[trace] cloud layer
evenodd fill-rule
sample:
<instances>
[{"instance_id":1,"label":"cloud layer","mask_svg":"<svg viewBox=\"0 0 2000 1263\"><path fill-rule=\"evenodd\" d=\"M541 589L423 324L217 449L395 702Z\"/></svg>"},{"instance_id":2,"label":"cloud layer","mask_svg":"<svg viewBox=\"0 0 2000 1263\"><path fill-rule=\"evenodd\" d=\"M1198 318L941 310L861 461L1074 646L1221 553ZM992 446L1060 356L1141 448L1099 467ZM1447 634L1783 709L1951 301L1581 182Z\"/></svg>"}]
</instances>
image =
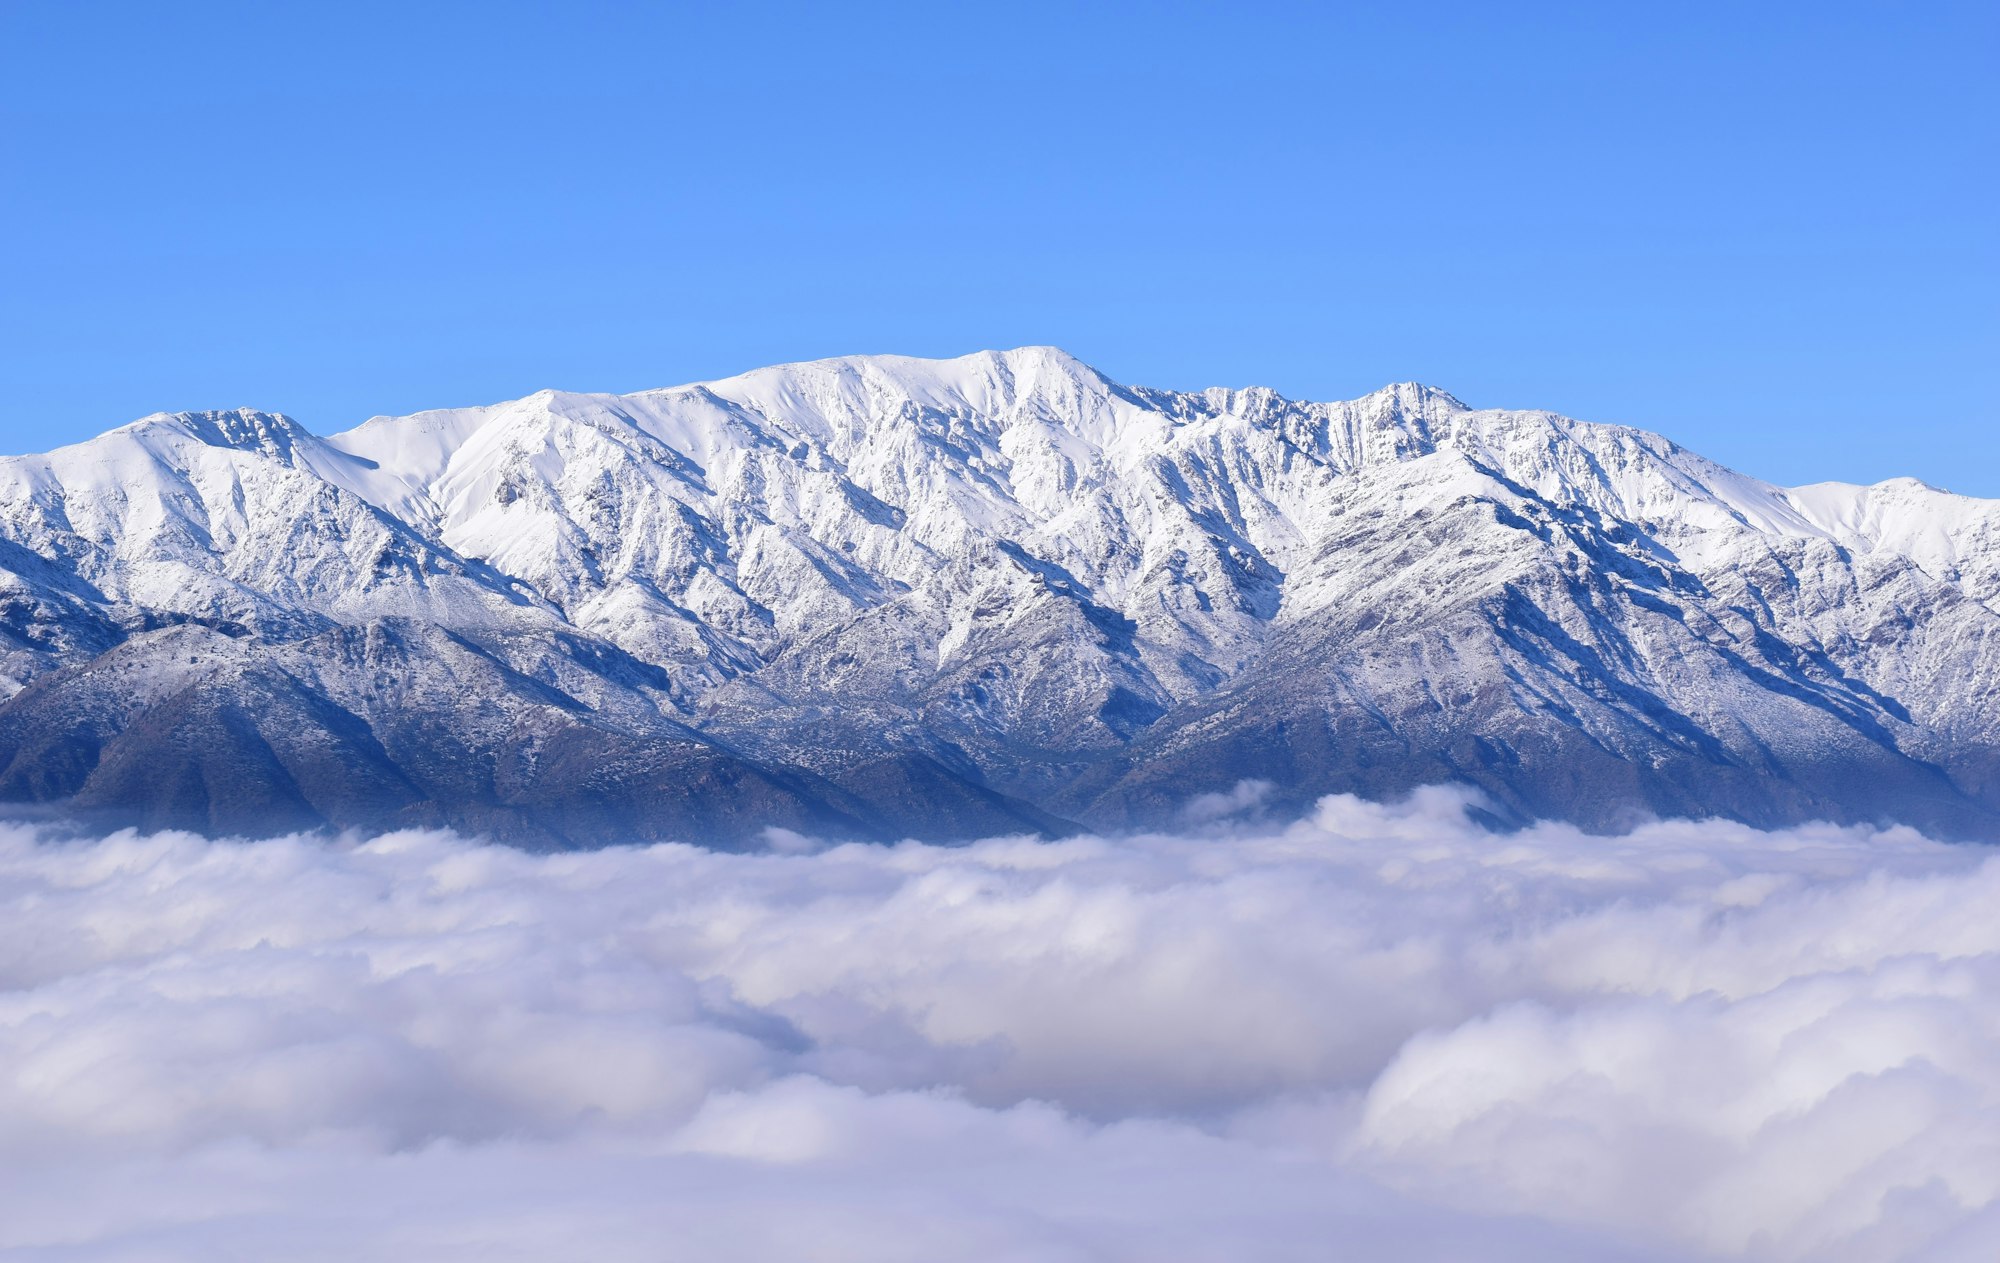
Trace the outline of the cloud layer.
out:
<instances>
[{"instance_id":1,"label":"cloud layer","mask_svg":"<svg viewBox=\"0 0 2000 1263\"><path fill-rule=\"evenodd\" d=\"M822 849L787 835L767 854L729 855L676 846L539 857L426 832L346 842L216 843L178 834L62 840L45 826L0 826L0 1247L11 1258L1082 1260L1399 1259L1991 1259L2000 1242L2000 860L1898 831L1664 823L1606 840L1550 825L1499 837L1470 825L1460 795L1434 790L1390 807L1331 797L1302 822L1244 823L1255 787L1192 812L1177 836Z\"/></svg>"}]
</instances>

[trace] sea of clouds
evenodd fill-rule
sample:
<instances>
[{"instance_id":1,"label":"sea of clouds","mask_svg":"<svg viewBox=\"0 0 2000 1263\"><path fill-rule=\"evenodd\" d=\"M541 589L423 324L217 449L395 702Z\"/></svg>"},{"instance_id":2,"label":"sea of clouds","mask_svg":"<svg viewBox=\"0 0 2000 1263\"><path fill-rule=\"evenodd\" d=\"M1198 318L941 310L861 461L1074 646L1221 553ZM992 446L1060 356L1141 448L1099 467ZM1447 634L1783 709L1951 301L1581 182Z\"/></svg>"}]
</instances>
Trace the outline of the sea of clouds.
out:
<instances>
[{"instance_id":1,"label":"sea of clouds","mask_svg":"<svg viewBox=\"0 0 2000 1263\"><path fill-rule=\"evenodd\" d=\"M1469 823L1464 795L1437 789L1389 806L1329 797L1304 821L1259 821L1253 787L1197 805L1175 835L830 848L787 834L756 855L665 846L540 857L424 831L367 839L216 842L179 834L68 838L52 825L0 825L0 1250L9 1260L1006 1260L1890 1260L2000 1257L2000 852L1935 844L1907 831L1663 823L1610 839L1549 825L1498 836Z\"/></svg>"}]
</instances>

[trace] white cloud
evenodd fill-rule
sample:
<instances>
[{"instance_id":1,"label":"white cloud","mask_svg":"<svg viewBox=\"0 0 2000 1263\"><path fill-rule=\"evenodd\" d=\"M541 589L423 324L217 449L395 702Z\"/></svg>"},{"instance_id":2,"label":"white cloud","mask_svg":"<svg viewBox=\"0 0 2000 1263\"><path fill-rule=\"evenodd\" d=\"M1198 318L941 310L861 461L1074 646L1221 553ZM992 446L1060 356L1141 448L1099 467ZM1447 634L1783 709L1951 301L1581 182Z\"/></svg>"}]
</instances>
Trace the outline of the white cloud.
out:
<instances>
[{"instance_id":1,"label":"white cloud","mask_svg":"<svg viewBox=\"0 0 2000 1263\"><path fill-rule=\"evenodd\" d=\"M1043 843L1001 838L959 848L833 846L789 835L768 854L728 855L675 846L538 857L422 832L347 843L213 843L179 835L60 841L34 826L0 826L0 1247L11 1259L534 1258L1142 1260L1520 1258L1987 1259L2000 1247L2000 867L1984 850L1936 845L1908 832L1666 823L1607 840L1551 825L1497 837L1467 823L1463 796L1435 789L1388 807L1333 797L1293 824L1230 821L1259 802L1253 787L1169 835Z\"/></svg>"}]
</instances>

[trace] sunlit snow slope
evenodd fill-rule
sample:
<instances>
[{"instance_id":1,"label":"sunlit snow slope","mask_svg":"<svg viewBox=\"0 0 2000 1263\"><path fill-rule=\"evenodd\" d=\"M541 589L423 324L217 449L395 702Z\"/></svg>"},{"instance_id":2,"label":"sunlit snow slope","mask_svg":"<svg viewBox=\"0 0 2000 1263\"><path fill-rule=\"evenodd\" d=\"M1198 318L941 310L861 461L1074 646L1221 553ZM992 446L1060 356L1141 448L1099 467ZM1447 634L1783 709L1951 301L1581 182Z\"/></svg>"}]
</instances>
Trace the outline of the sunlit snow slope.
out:
<instances>
[{"instance_id":1,"label":"sunlit snow slope","mask_svg":"<svg viewBox=\"0 0 2000 1263\"><path fill-rule=\"evenodd\" d=\"M1342 789L1380 796L1447 779L1482 786L1501 817L1558 816L1604 826L1651 814L1720 814L1766 825L1814 817L1900 820L1963 835L2000 828L2000 506L1903 481L1784 489L1729 471L1653 434L1532 412L1469 409L1442 391L1404 383L1348 403L1298 403L1261 389L1183 394L1119 385L1057 349L1027 348L942 361L867 356L769 368L726 380L623 396L543 392L507 404L376 419L328 439L256 411L157 415L50 454L0 460L0 796L211 829L442 822L543 846L669 835L730 843L769 826L932 837L1166 820L1193 796L1261 778L1275 806Z\"/></svg>"}]
</instances>

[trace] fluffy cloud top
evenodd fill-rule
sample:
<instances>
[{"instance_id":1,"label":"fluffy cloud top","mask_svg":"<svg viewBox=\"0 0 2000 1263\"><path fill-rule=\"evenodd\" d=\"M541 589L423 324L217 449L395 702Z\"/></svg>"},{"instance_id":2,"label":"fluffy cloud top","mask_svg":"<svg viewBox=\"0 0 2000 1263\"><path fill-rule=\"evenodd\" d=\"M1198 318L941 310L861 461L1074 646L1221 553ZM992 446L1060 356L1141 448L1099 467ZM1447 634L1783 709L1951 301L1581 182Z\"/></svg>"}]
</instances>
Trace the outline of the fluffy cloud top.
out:
<instances>
[{"instance_id":1,"label":"fluffy cloud top","mask_svg":"<svg viewBox=\"0 0 2000 1263\"><path fill-rule=\"evenodd\" d=\"M360 840L218 843L178 834L64 840L44 826L0 828L0 1250L23 1259L1161 1260L1324 1259L1991 1259L2000 1240L2000 858L1894 831L1663 823L1607 840L1551 825L1500 837L1470 825L1461 796L1434 790L1392 807L1330 797L1306 821L1246 825L1255 786L1192 810L1180 835L818 849L789 834L756 856L669 846L538 857L427 832Z\"/></svg>"}]
</instances>

